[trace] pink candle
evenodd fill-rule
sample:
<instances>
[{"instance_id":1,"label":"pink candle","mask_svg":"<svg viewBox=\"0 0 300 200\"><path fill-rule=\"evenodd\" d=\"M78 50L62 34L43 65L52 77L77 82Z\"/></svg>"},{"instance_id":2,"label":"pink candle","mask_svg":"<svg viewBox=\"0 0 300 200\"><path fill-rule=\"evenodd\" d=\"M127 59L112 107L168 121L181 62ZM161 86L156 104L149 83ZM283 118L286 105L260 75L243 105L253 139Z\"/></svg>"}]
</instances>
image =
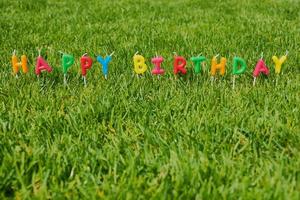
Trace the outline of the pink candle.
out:
<instances>
[{"instance_id":1,"label":"pink candle","mask_svg":"<svg viewBox=\"0 0 300 200\"><path fill-rule=\"evenodd\" d=\"M42 56L39 55L37 58L35 72L38 77L40 75L42 71L52 72L52 68L51 67L42 57Z\"/></svg>"},{"instance_id":2,"label":"pink candle","mask_svg":"<svg viewBox=\"0 0 300 200\"><path fill-rule=\"evenodd\" d=\"M263 73L265 75L269 75L269 70L268 68L263 60L264 59L260 59L257 63L255 68L253 72L253 76L256 77L257 77L261 74L259 73Z\"/></svg>"},{"instance_id":3,"label":"pink candle","mask_svg":"<svg viewBox=\"0 0 300 200\"><path fill-rule=\"evenodd\" d=\"M152 58L151 62L152 60L152 62L155 66L152 70L152 74L155 75L160 75L165 73L165 70L161 68L161 64L164 60L164 58L160 56L161 57L156 57Z\"/></svg>"}]
</instances>

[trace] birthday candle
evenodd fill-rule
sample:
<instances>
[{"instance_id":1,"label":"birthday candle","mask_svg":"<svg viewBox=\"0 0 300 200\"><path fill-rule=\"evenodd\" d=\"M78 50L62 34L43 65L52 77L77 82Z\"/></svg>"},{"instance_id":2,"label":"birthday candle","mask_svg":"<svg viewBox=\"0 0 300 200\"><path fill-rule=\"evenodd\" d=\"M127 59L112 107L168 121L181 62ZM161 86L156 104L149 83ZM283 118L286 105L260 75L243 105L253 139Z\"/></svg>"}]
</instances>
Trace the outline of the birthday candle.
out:
<instances>
[{"instance_id":1,"label":"birthday candle","mask_svg":"<svg viewBox=\"0 0 300 200\"><path fill-rule=\"evenodd\" d=\"M52 70L51 66L44 60L40 54L40 52L38 58L37 56L36 64L35 73L38 77L42 71L46 71L50 73Z\"/></svg>"},{"instance_id":2,"label":"birthday candle","mask_svg":"<svg viewBox=\"0 0 300 200\"><path fill-rule=\"evenodd\" d=\"M269 75L269 70L265 63L263 59L261 59L263 58L259 59L253 72L253 75L255 78L258 77L261 73L265 75Z\"/></svg>"},{"instance_id":3,"label":"birthday candle","mask_svg":"<svg viewBox=\"0 0 300 200\"><path fill-rule=\"evenodd\" d=\"M64 84L67 84L66 76L69 68L74 64L74 57L71 55L67 54L63 54L62 59L62 65L64 77Z\"/></svg>"},{"instance_id":4,"label":"birthday candle","mask_svg":"<svg viewBox=\"0 0 300 200\"><path fill-rule=\"evenodd\" d=\"M155 57L151 59L151 61L155 66L152 70L152 74L155 75L160 75L165 73L165 70L161 68L161 64L164 60L164 58L160 56L159 57Z\"/></svg>"},{"instance_id":5,"label":"birthday candle","mask_svg":"<svg viewBox=\"0 0 300 200\"><path fill-rule=\"evenodd\" d=\"M281 72L282 64L286 61L287 57L287 53L284 57L283 55L279 60L277 56L273 56L272 59L275 64L275 73L278 74Z\"/></svg>"},{"instance_id":6,"label":"birthday candle","mask_svg":"<svg viewBox=\"0 0 300 200\"><path fill-rule=\"evenodd\" d=\"M87 72L87 70L91 68L92 66L93 61L91 57L87 56L87 54L85 54L80 58L81 68L82 76L86 76Z\"/></svg>"},{"instance_id":7,"label":"birthday candle","mask_svg":"<svg viewBox=\"0 0 300 200\"><path fill-rule=\"evenodd\" d=\"M140 74L144 74L147 70L147 65L145 63L145 58L141 55L134 55L133 59L134 63L134 69L135 73L139 75Z\"/></svg>"},{"instance_id":8,"label":"birthday candle","mask_svg":"<svg viewBox=\"0 0 300 200\"><path fill-rule=\"evenodd\" d=\"M175 56L174 59L174 64L173 62L174 69L174 71L173 69L175 75L179 73L184 74L188 73L187 72L187 69L185 68L186 64L186 61L184 57L180 56Z\"/></svg>"},{"instance_id":9,"label":"birthday candle","mask_svg":"<svg viewBox=\"0 0 300 200\"><path fill-rule=\"evenodd\" d=\"M245 60L239 57L234 57L233 60L233 70L232 74L235 75L241 74L245 72L247 67Z\"/></svg>"},{"instance_id":10,"label":"birthday candle","mask_svg":"<svg viewBox=\"0 0 300 200\"><path fill-rule=\"evenodd\" d=\"M102 72L105 78L106 79L107 79L108 73L108 65L112 58L112 56L114 53L114 52L108 56L104 58L100 57L102 56L97 56L97 60L102 66Z\"/></svg>"},{"instance_id":11,"label":"birthday candle","mask_svg":"<svg viewBox=\"0 0 300 200\"><path fill-rule=\"evenodd\" d=\"M23 67L22 68L23 73L28 73L29 69L28 68L27 61L27 57L24 55L21 56L21 62L18 62L18 59L16 55L15 54L15 50L12 56L12 66L14 75L16 75L19 71L19 67Z\"/></svg>"},{"instance_id":12,"label":"birthday candle","mask_svg":"<svg viewBox=\"0 0 300 200\"><path fill-rule=\"evenodd\" d=\"M205 60L206 62L206 58L203 56L200 56L196 57L192 57L191 60L194 64L194 68L195 74L197 74L201 73L202 70L201 65Z\"/></svg>"},{"instance_id":13,"label":"birthday candle","mask_svg":"<svg viewBox=\"0 0 300 200\"><path fill-rule=\"evenodd\" d=\"M214 57L213 58L211 64L211 75L214 76L215 76L217 70L221 71L220 72L220 75L224 76L226 68L226 61L227 61L225 57L222 57L220 63L217 63L217 56L216 56Z\"/></svg>"},{"instance_id":14,"label":"birthday candle","mask_svg":"<svg viewBox=\"0 0 300 200\"><path fill-rule=\"evenodd\" d=\"M62 62L63 72L65 74L67 74L68 70L74 63L74 57L71 55L67 54L63 54L62 58Z\"/></svg>"},{"instance_id":15,"label":"birthday candle","mask_svg":"<svg viewBox=\"0 0 300 200\"><path fill-rule=\"evenodd\" d=\"M261 73L265 75L269 75L269 70L262 58L262 56L258 61L254 70L253 73L254 80L253 81L253 85L254 87L256 83L256 79ZM263 53L262 54L263 56Z\"/></svg>"},{"instance_id":16,"label":"birthday candle","mask_svg":"<svg viewBox=\"0 0 300 200\"><path fill-rule=\"evenodd\" d=\"M87 70L91 68L92 66L93 61L91 57L87 56L87 54L84 54L80 59L81 66L81 70L84 83L85 87L86 85L86 78Z\"/></svg>"},{"instance_id":17,"label":"birthday candle","mask_svg":"<svg viewBox=\"0 0 300 200\"><path fill-rule=\"evenodd\" d=\"M235 81L236 75L237 75L241 74L245 72L247 67L245 60L239 57L236 57L236 55L233 59L233 69L232 73L233 75L233 79L232 83L233 83L232 87L234 90L235 86Z\"/></svg>"}]
</instances>

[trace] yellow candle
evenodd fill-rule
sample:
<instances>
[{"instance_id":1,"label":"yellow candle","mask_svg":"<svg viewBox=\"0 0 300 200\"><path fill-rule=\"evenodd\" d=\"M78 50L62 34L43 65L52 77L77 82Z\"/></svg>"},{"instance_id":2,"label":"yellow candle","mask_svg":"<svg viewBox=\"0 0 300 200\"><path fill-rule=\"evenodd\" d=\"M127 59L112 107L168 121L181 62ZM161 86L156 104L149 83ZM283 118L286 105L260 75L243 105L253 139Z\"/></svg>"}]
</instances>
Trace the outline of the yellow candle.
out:
<instances>
[{"instance_id":1,"label":"yellow candle","mask_svg":"<svg viewBox=\"0 0 300 200\"><path fill-rule=\"evenodd\" d=\"M12 66L14 75L18 73L19 72L19 68L22 67L23 74L24 73L28 73L29 69L28 71L27 59L28 58L24 55L21 56L21 62L18 62L18 59L16 55L13 55L12 58Z\"/></svg>"},{"instance_id":2,"label":"yellow candle","mask_svg":"<svg viewBox=\"0 0 300 200\"><path fill-rule=\"evenodd\" d=\"M220 75L224 76L225 72L226 62L226 58L222 57L220 63L217 63L217 56L213 57L211 64L211 75L214 76L215 76L215 75L218 69L220 72L219 71Z\"/></svg>"},{"instance_id":3,"label":"yellow candle","mask_svg":"<svg viewBox=\"0 0 300 200\"><path fill-rule=\"evenodd\" d=\"M281 72L282 64L286 61L287 57L286 55L284 56L282 56L279 60L277 56L273 56L272 59L275 64L275 73L278 74Z\"/></svg>"},{"instance_id":4,"label":"yellow candle","mask_svg":"<svg viewBox=\"0 0 300 200\"><path fill-rule=\"evenodd\" d=\"M133 59L134 63L134 70L136 74L144 74L147 70L147 65L145 63L145 58L143 56L139 55L134 55Z\"/></svg>"}]
</instances>

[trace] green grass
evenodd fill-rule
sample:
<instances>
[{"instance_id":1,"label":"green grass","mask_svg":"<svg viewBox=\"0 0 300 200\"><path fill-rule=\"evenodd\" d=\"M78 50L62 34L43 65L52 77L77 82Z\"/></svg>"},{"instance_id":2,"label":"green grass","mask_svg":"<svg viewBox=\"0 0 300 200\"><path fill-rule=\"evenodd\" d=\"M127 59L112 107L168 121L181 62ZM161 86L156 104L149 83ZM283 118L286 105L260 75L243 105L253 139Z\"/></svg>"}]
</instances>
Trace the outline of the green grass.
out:
<instances>
[{"instance_id":1,"label":"green grass","mask_svg":"<svg viewBox=\"0 0 300 200\"><path fill-rule=\"evenodd\" d=\"M300 46L300 2L296 0L256 0L198 1L194 0L162 1L92 1L18 0L0 0L0 7L0 48L0 198L35 199L95 199L99 198L120 199L300 199L300 194ZM209 60L218 53L228 59L226 76L211 84L207 69L203 74L195 75L192 71L192 62L188 62L188 76L175 79L172 73L173 52L188 58L203 53ZM168 73L159 79L151 76L149 70L144 78L132 77L133 66L132 57L137 50L144 55L151 70L150 58L157 53L165 57L163 67ZM79 58L84 53L100 55L109 54L115 51L110 67L109 80L102 79L101 68L98 63L87 73L88 87L83 87L79 71ZM29 59L31 73L14 78L10 64L13 49L18 49L18 55L25 53ZM37 49L44 46L44 56L54 68L53 74L44 73L38 80L33 72ZM69 87L64 88L58 50L73 54L77 61L68 74ZM235 54L246 59L248 66L247 73L237 78L235 91L231 86L232 59ZM258 77L256 88L252 86L252 71L262 51L271 72L270 77ZM276 86L274 68L271 58L274 54L281 56L289 49L289 56Z\"/></svg>"}]
</instances>

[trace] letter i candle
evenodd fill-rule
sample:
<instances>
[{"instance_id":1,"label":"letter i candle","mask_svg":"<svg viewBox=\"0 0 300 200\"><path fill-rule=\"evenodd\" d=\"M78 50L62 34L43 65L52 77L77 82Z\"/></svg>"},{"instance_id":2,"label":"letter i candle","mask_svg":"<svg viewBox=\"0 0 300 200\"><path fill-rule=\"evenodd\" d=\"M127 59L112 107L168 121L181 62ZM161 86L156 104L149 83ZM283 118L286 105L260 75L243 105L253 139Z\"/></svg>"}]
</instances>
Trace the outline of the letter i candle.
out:
<instances>
[{"instance_id":1,"label":"letter i candle","mask_svg":"<svg viewBox=\"0 0 300 200\"><path fill-rule=\"evenodd\" d=\"M153 58L152 57L151 61L154 65L154 67L151 72L154 75L158 75L158 78L161 74L162 76L165 72L165 70L161 68L161 65L164 60L165 59L161 56L157 56Z\"/></svg>"}]
</instances>

